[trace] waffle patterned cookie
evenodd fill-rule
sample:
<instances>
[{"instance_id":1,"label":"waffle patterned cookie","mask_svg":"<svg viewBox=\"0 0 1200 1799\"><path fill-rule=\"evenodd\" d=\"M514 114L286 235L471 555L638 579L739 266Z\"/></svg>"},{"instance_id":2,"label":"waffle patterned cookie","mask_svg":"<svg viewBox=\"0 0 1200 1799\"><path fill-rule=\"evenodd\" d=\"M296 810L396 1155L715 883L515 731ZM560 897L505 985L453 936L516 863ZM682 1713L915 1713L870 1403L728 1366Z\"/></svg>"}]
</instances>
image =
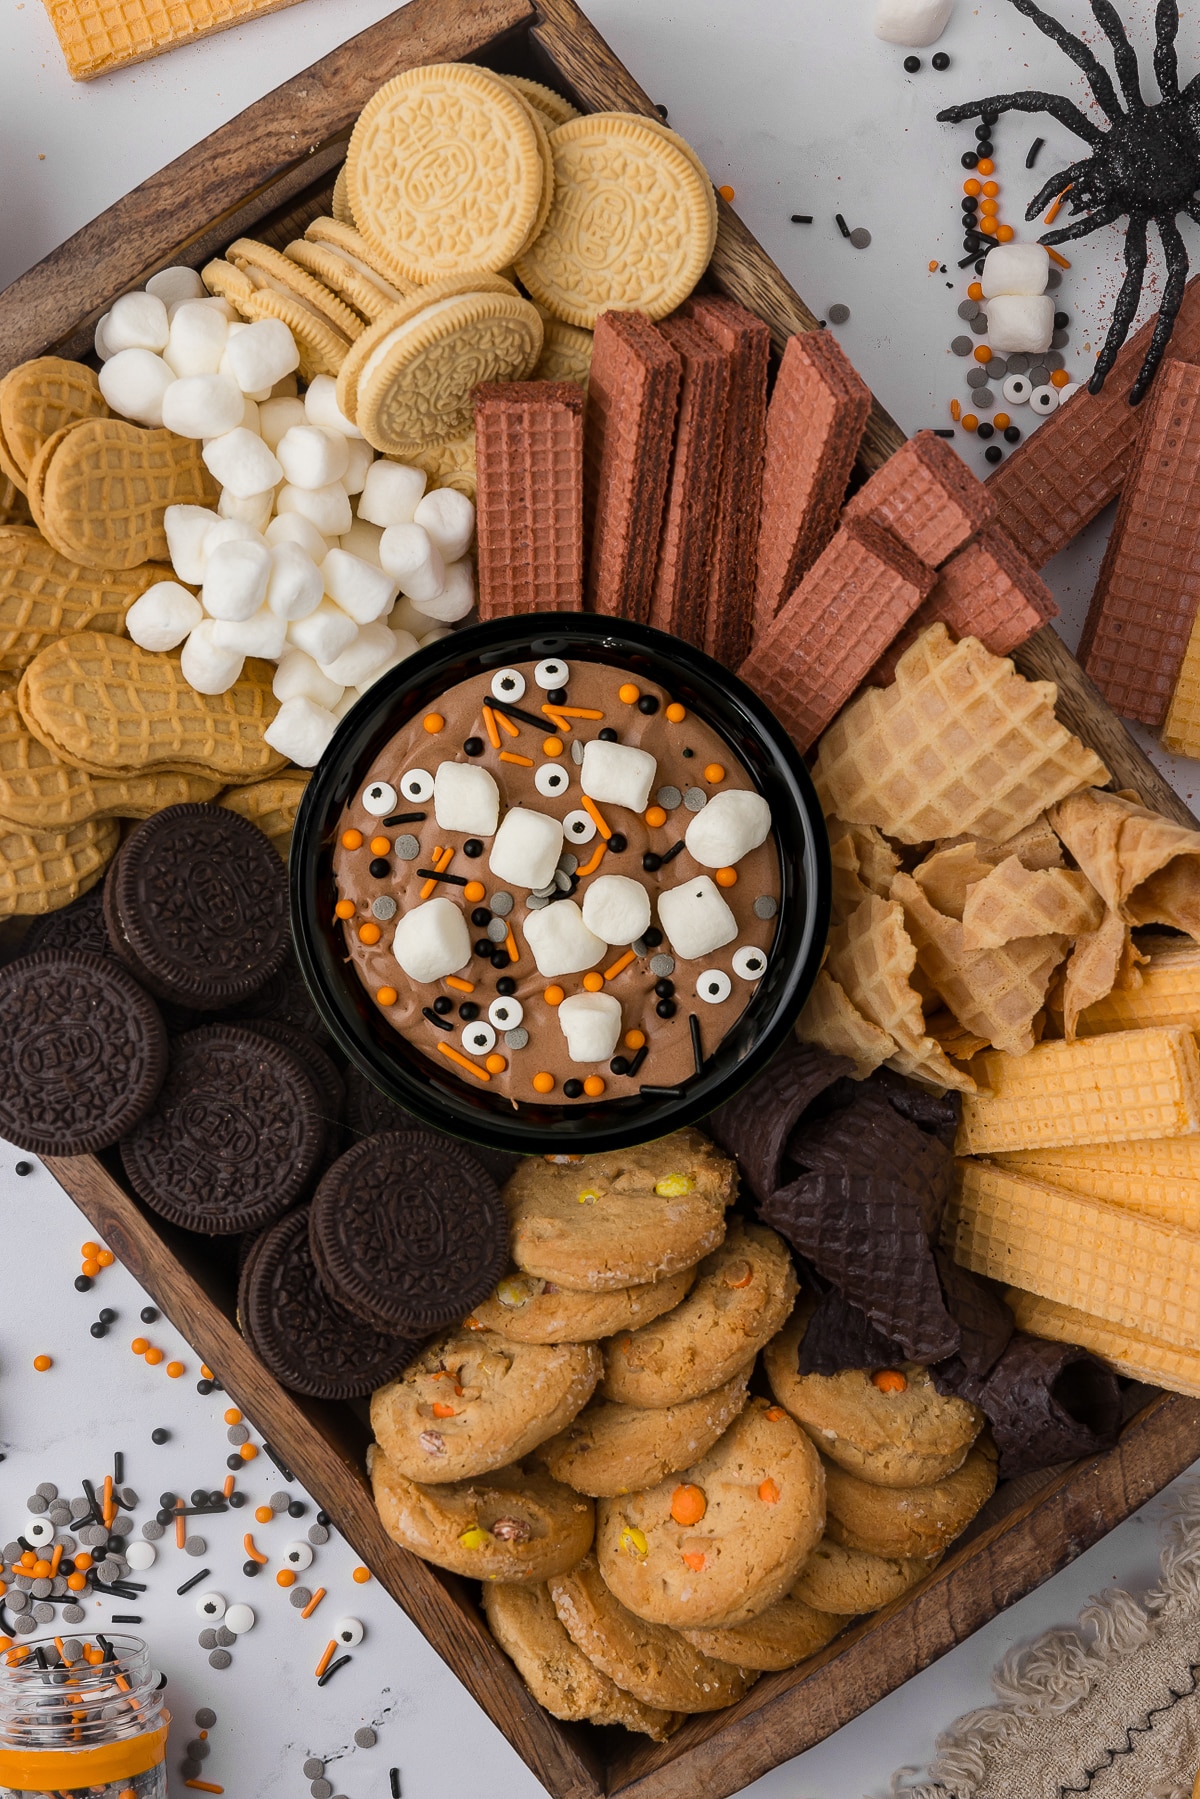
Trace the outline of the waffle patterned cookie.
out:
<instances>
[{"instance_id":1,"label":"waffle patterned cookie","mask_svg":"<svg viewBox=\"0 0 1200 1799\"><path fill-rule=\"evenodd\" d=\"M0 527L0 671L18 675L42 648L59 637L87 629L121 635L126 612L135 599L151 585L174 577L169 566L148 564L125 571L97 570L63 558L30 526Z\"/></svg>"},{"instance_id":2,"label":"waffle patterned cookie","mask_svg":"<svg viewBox=\"0 0 1200 1799\"><path fill-rule=\"evenodd\" d=\"M4 469L2 459L0 457L0 527L30 525L32 517L24 491Z\"/></svg>"},{"instance_id":3,"label":"waffle patterned cookie","mask_svg":"<svg viewBox=\"0 0 1200 1799\"><path fill-rule=\"evenodd\" d=\"M117 419L92 419L75 424L62 433L41 477L42 532L61 555L89 567L128 570L150 561L170 560L163 522L165 507L176 504L215 506L220 492L201 459L201 443L181 438L164 429L148 429Z\"/></svg>"},{"instance_id":4,"label":"waffle patterned cookie","mask_svg":"<svg viewBox=\"0 0 1200 1799\"><path fill-rule=\"evenodd\" d=\"M44 914L64 907L97 884L115 852L119 841L119 826L113 819L92 820L57 831L30 831L0 824L0 917Z\"/></svg>"},{"instance_id":5,"label":"waffle patterned cookie","mask_svg":"<svg viewBox=\"0 0 1200 1799\"><path fill-rule=\"evenodd\" d=\"M132 63L143 61L181 44L294 4L294 0L43 0L73 79L84 81Z\"/></svg>"},{"instance_id":6,"label":"waffle patterned cookie","mask_svg":"<svg viewBox=\"0 0 1200 1799\"><path fill-rule=\"evenodd\" d=\"M995 504L986 487L973 476L953 450L931 431L920 432L892 455L846 505L846 518L867 518L896 535L907 548L933 568L937 568L995 515Z\"/></svg>"},{"instance_id":7,"label":"waffle patterned cookie","mask_svg":"<svg viewBox=\"0 0 1200 1799\"><path fill-rule=\"evenodd\" d=\"M96 374L83 364L54 357L39 357L19 365L0 381L0 438L11 461L25 478L40 446L64 426L88 418L110 416L109 409L101 394Z\"/></svg>"},{"instance_id":8,"label":"waffle patterned cookie","mask_svg":"<svg viewBox=\"0 0 1200 1799\"><path fill-rule=\"evenodd\" d=\"M1139 1329L1119 1325L1039 1295L1011 1287L1005 1296L1020 1331L1045 1339L1073 1344L1089 1350L1123 1376L1200 1398L1200 1355L1191 1348L1163 1342Z\"/></svg>"}]
</instances>

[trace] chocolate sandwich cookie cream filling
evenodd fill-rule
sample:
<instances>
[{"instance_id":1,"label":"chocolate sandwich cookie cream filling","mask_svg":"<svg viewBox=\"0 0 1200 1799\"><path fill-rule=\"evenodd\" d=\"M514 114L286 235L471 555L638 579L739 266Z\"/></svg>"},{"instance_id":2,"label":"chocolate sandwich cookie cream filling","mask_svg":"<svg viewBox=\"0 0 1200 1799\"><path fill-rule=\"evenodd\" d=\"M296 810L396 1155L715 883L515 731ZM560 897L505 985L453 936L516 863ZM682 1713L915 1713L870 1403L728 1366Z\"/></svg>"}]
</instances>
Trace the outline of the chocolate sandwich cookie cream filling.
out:
<instances>
[{"instance_id":1,"label":"chocolate sandwich cookie cream filling","mask_svg":"<svg viewBox=\"0 0 1200 1799\"><path fill-rule=\"evenodd\" d=\"M485 670L456 685L382 747L342 811L335 832L336 910L348 958L373 1002L396 1031L458 1077L526 1104L580 1102L681 1086L697 1074L741 1015L765 972L779 922L780 860L770 809L729 742L656 683L606 663L550 659Z\"/></svg>"}]
</instances>

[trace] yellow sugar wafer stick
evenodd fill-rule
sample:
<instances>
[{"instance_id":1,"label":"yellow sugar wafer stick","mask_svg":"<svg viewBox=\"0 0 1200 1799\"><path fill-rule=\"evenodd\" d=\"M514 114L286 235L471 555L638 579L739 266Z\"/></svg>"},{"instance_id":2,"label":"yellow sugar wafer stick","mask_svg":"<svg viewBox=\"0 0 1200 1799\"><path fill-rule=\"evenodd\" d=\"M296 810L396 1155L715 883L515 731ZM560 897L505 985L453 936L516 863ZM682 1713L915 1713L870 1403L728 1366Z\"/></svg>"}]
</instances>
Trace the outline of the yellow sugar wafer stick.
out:
<instances>
[{"instance_id":1,"label":"yellow sugar wafer stick","mask_svg":"<svg viewBox=\"0 0 1200 1799\"><path fill-rule=\"evenodd\" d=\"M1200 1353L1158 1340L1143 1332L1116 1325L1071 1307L1016 1289L1010 1289L1005 1296L1019 1329L1037 1337L1074 1344L1089 1350L1123 1375L1200 1398Z\"/></svg>"},{"instance_id":2,"label":"yellow sugar wafer stick","mask_svg":"<svg viewBox=\"0 0 1200 1799\"><path fill-rule=\"evenodd\" d=\"M1122 1207L1166 1224L1200 1232L1200 1179L1184 1177L1158 1177L1135 1165L1122 1168L1066 1161L1069 1150L1044 1150L1002 1156L996 1159L1019 1174ZM1177 1139L1181 1142L1200 1143L1200 1139Z\"/></svg>"},{"instance_id":3,"label":"yellow sugar wafer stick","mask_svg":"<svg viewBox=\"0 0 1200 1799\"><path fill-rule=\"evenodd\" d=\"M1004 1165L1035 1175L1034 1163L1045 1162L1072 1169L1104 1171L1171 1182L1200 1182L1200 1136L1183 1136L1134 1142L1093 1145L1060 1146L1049 1150L1018 1151L997 1153L992 1159Z\"/></svg>"},{"instance_id":4,"label":"yellow sugar wafer stick","mask_svg":"<svg viewBox=\"0 0 1200 1799\"><path fill-rule=\"evenodd\" d=\"M1086 1036L1153 1026L1184 1025L1200 1031L1200 948L1190 944L1179 949L1153 955L1141 969L1141 985L1128 990L1116 990L1081 1013L1077 1025L1079 1035Z\"/></svg>"}]
</instances>

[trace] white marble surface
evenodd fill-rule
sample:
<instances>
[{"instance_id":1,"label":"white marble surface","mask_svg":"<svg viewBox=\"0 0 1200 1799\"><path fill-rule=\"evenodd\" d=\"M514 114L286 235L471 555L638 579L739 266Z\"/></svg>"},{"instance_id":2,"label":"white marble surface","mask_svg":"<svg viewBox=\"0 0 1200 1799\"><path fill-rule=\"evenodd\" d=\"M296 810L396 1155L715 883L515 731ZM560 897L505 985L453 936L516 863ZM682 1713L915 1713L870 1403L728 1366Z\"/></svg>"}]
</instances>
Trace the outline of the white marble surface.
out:
<instances>
[{"instance_id":1,"label":"white marble surface","mask_svg":"<svg viewBox=\"0 0 1200 1799\"><path fill-rule=\"evenodd\" d=\"M838 338L905 429L946 422L950 395L966 398L964 367L948 350L965 290L957 200L972 129L937 126L938 106L1015 87L1040 86L1084 100L1080 74L1002 0L959 1L943 43L951 70L904 75L902 53L870 35L871 0L685 0L591 0L590 13L618 53L701 152L715 181L734 186L738 211L817 312L840 300L852 311ZM319 1553L317 1569L330 1592L317 1616L301 1623L268 1573L252 1584L240 1574L242 1514L213 1520L203 1563L166 1549L149 1575L139 1610L169 1684L181 1744L198 1704L219 1712L205 1773L235 1796L304 1793L303 1757L338 1753L361 1721L380 1721L380 1746L332 1764L329 1779L351 1799L384 1799L389 1765L401 1767L405 1799L534 1799L542 1789L380 1588L351 1584L352 1554L337 1539ZM226 1452L221 1397L196 1395L197 1359L167 1326L141 1327L137 1287L121 1268L109 1269L88 1297L70 1288L85 1224L43 1169L20 1181L12 1172L16 1154L0 1144L0 1215L5 1243L20 1248L20 1279L8 1279L0 1325L0 1526L7 1538L19 1525L27 1492L47 1478L73 1494L123 1448L129 1481L146 1501L163 1489L221 1482ZM71 85L38 0L2 0L0 25L0 282L7 282L136 183L283 80L392 9L386 0L314 0L86 87ZM898 1763L925 1761L940 1727L987 1698L989 1670L1010 1645L1073 1617L1106 1582L1144 1584L1154 1572L1160 1498L1022 1602L827 1742L747 1789L758 1799L877 1799ZM1058 304L1072 315L1068 366L1084 373L1120 278L1121 235L1113 228L1073 247ZM1075 151L1065 131L1041 117L1002 122L995 137L1006 218L1018 226L1028 195ZM198 1566L211 1566L216 1590L253 1603L260 1619L225 1674L212 1671L194 1639L202 1621L174 1589ZM1076 641L1107 529L1103 519L1050 570L1068 640ZM318 1693L311 1672L333 1622L349 1612L368 1626L354 1662ZM138 1331L181 1355L189 1374L175 1383L128 1352ZM1179 37L1184 78L1200 65L1200 15L1191 9ZM1153 0L1123 0L1146 67ZM243 1482L256 1504L281 1481L262 1456ZM1096 38L1084 0L1052 0L1059 17ZM870 249L854 250L832 222L836 212L873 233ZM1200 768L1166 759L1163 764L1189 799ZM101 1304L121 1315L103 1343L87 1333ZM263 1548L277 1551L290 1529L279 1520L261 1530ZM1035 135L1047 139L1035 176L1024 171L1024 154ZM956 445L982 473L982 445L960 435ZM52 1353L54 1369L34 1375L32 1355ZM148 1437L159 1421L174 1433L160 1449ZM812 226L791 225L792 212L814 214ZM948 263L949 277L928 271L930 258Z\"/></svg>"}]
</instances>

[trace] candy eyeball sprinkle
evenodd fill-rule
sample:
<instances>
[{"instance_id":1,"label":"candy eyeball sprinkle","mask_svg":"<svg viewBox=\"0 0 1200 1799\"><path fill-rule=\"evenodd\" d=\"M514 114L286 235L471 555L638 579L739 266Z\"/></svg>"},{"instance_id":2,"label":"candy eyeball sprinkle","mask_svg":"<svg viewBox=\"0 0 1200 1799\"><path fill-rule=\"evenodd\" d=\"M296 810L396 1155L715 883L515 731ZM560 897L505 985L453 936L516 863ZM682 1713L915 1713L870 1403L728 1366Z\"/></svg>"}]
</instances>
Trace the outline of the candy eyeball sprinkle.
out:
<instances>
[{"instance_id":1,"label":"candy eyeball sprinkle","mask_svg":"<svg viewBox=\"0 0 1200 1799\"><path fill-rule=\"evenodd\" d=\"M334 1630L335 1639L341 1647L352 1648L358 1646L364 1640L364 1625L358 1620L349 1616L339 1621Z\"/></svg>"},{"instance_id":2,"label":"candy eyeball sprinkle","mask_svg":"<svg viewBox=\"0 0 1200 1799\"><path fill-rule=\"evenodd\" d=\"M512 669L502 669L494 675L491 682L491 693L496 699L515 703L523 697L526 690L526 682L524 677L519 671Z\"/></svg>"},{"instance_id":3,"label":"candy eyeball sprinkle","mask_svg":"<svg viewBox=\"0 0 1200 1799\"><path fill-rule=\"evenodd\" d=\"M758 980L766 970L767 960L765 952L753 946L743 946L734 953L732 964L735 973L741 978L753 981Z\"/></svg>"},{"instance_id":4,"label":"candy eyeball sprinkle","mask_svg":"<svg viewBox=\"0 0 1200 1799\"><path fill-rule=\"evenodd\" d=\"M210 1624L220 1622L226 1615L226 1602L223 1596L216 1592L210 1591L201 1594L196 1603L196 1613Z\"/></svg>"},{"instance_id":5,"label":"candy eyeball sprinkle","mask_svg":"<svg viewBox=\"0 0 1200 1799\"><path fill-rule=\"evenodd\" d=\"M501 997L491 1003L488 1010L489 1023L498 1030L511 1030L521 1025L523 1018L523 1004L513 997Z\"/></svg>"},{"instance_id":6,"label":"candy eyeball sprinkle","mask_svg":"<svg viewBox=\"0 0 1200 1799\"><path fill-rule=\"evenodd\" d=\"M710 969L701 973L697 980L696 989L699 998L707 1003L718 1004L727 999L731 992L732 984L728 975L722 970Z\"/></svg>"},{"instance_id":7,"label":"candy eyeball sprinkle","mask_svg":"<svg viewBox=\"0 0 1200 1799\"><path fill-rule=\"evenodd\" d=\"M1003 383L1003 394L1006 401L1011 405L1021 405L1029 402L1033 390L1032 385L1027 378L1021 375L1009 375Z\"/></svg>"},{"instance_id":8,"label":"candy eyeball sprinkle","mask_svg":"<svg viewBox=\"0 0 1200 1799\"><path fill-rule=\"evenodd\" d=\"M419 803L427 801L434 795L434 779L425 769L415 768L407 771L401 779L400 792L407 801Z\"/></svg>"},{"instance_id":9,"label":"candy eyeball sprinkle","mask_svg":"<svg viewBox=\"0 0 1200 1799\"><path fill-rule=\"evenodd\" d=\"M464 1048L468 1053L478 1055L486 1054L493 1049L496 1041L496 1032L490 1024L480 1020L468 1024L463 1030L461 1040Z\"/></svg>"},{"instance_id":10,"label":"candy eyeball sprinkle","mask_svg":"<svg viewBox=\"0 0 1200 1799\"><path fill-rule=\"evenodd\" d=\"M24 1533L25 1540L32 1546L41 1546L51 1543L56 1533L56 1527L47 1517L35 1516L28 1520Z\"/></svg>"},{"instance_id":11,"label":"candy eyeball sprinkle","mask_svg":"<svg viewBox=\"0 0 1200 1799\"><path fill-rule=\"evenodd\" d=\"M1057 391L1051 384L1033 389L1030 395L1029 403L1033 412L1041 414L1047 414L1056 409L1058 404L1058 396Z\"/></svg>"},{"instance_id":12,"label":"candy eyeball sprinkle","mask_svg":"<svg viewBox=\"0 0 1200 1799\"><path fill-rule=\"evenodd\" d=\"M596 836L597 827L590 815L585 810L574 810L567 814L563 821L564 841L576 845L586 844Z\"/></svg>"},{"instance_id":13,"label":"candy eyeball sprinkle","mask_svg":"<svg viewBox=\"0 0 1200 1799\"><path fill-rule=\"evenodd\" d=\"M397 803L397 795L395 790L390 784L383 782L373 782L364 789L361 801L364 810L372 816L382 817L394 810Z\"/></svg>"},{"instance_id":14,"label":"candy eyeball sprinkle","mask_svg":"<svg viewBox=\"0 0 1200 1799\"><path fill-rule=\"evenodd\" d=\"M539 766L535 772L535 787L539 793L547 797L556 797L565 792L570 784L570 778L566 769L556 763L548 762Z\"/></svg>"},{"instance_id":15,"label":"candy eyeball sprinkle","mask_svg":"<svg viewBox=\"0 0 1200 1799\"><path fill-rule=\"evenodd\" d=\"M542 690L550 691L567 686L570 678L569 666L563 661L551 658L539 662L534 669L534 680Z\"/></svg>"},{"instance_id":16,"label":"candy eyeball sprinkle","mask_svg":"<svg viewBox=\"0 0 1200 1799\"><path fill-rule=\"evenodd\" d=\"M289 1568L296 1570L305 1570L313 1563L313 1549L308 1543L301 1541L295 1541L287 1546L283 1558L284 1564Z\"/></svg>"}]
</instances>

